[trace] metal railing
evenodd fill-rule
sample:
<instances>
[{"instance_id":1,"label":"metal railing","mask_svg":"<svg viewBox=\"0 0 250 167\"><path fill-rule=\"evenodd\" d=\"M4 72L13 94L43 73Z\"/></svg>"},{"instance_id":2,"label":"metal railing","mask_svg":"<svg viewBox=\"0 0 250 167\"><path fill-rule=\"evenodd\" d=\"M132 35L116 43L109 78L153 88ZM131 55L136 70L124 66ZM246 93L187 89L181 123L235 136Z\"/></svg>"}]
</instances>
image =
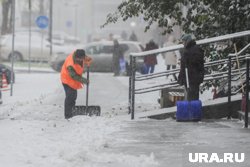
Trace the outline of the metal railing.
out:
<instances>
[{"instance_id":1,"label":"metal railing","mask_svg":"<svg viewBox=\"0 0 250 167\"><path fill-rule=\"evenodd\" d=\"M248 128L248 124L249 120L248 119L249 101L249 68L250 60L250 56L246 58L247 62L246 69L246 103L245 114L245 118L244 123L245 121L244 127L247 128Z\"/></svg>"},{"instance_id":2,"label":"metal railing","mask_svg":"<svg viewBox=\"0 0 250 167\"><path fill-rule=\"evenodd\" d=\"M134 113L135 105L135 94L139 94L160 90L166 88L174 87L180 85L176 82L172 82L167 84L162 84L144 88L136 89L136 81L140 81L157 78L165 76L168 74L174 74L179 72L179 69L171 70L158 73L151 74L145 75L141 75L137 76L136 73L136 59L139 57L143 57L152 54L157 54L162 53L169 52L182 49L184 46L179 44L179 45L170 46L154 50L144 52L136 53L131 53L130 58L130 70L131 72L129 78L129 104L128 109L129 107L129 112L131 115L131 119L135 119L134 118L135 111ZM246 31L230 34L220 36L201 40L196 41L197 45L202 45L230 39L237 38L250 35L250 30ZM224 78L224 77L228 77L229 72L226 74L228 72L223 72L224 75L218 74L212 74L208 76L205 76L204 80ZM220 64L231 63L233 59L229 60L223 59L225 60L218 60L220 61L206 63L205 66L211 66ZM233 75L240 75L235 71ZM228 70L230 73L231 76L232 71ZM238 55L243 52L239 51ZM240 58L244 60L244 56Z\"/></svg>"},{"instance_id":3,"label":"metal railing","mask_svg":"<svg viewBox=\"0 0 250 167\"><path fill-rule=\"evenodd\" d=\"M246 98L246 102L245 119L245 128L249 127L248 126L248 119L249 97L249 59L250 55L249 54L245 56L245 60L247 60L246 67L247 68L243 68L244 72L242 74L242 68L238 67L239 68L238 71L239 72L241 76L240 75L239 79L242 80L242 75L246 74L245 82L246 82L244 86L243 80L242 82L241 80L242 84L241 88L237 91L235 92L239 92L242 88L242 92ZM247 45L239 52L231 54L229 54L228 59L228 103L229 113L228 117L231 117L231 113L232 114L230 109L231 107L231 97L232 93L231 90L232 72L231 67L232 59L236 59L243 56L238 56L245 52L249 47L250 49L250 43ZM244 92L244 87L246 87L246 92Z\"/></svg>"}]
</instances>

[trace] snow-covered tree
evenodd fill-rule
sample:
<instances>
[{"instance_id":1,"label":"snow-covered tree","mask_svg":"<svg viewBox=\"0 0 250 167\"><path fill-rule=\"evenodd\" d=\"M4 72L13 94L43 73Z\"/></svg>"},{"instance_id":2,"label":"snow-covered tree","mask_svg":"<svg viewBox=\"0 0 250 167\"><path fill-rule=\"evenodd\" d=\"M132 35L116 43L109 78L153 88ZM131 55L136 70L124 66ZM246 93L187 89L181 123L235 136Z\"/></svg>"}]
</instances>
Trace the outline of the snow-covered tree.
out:
<instances>
[{"instance_id":1,"label":"snow-covered tree","mask_svg":"<svg viewBox=\"0 0 250 167\"><path fill-rule=\"evenodd\" d=\"M153 23L157 23L159 27L163 28L165 33L171 33L173 26L178 25L182 28L184 32L188 33L192 33L199 39L211 36L216 36L250 29L250 0L198 0L200 1L194 0L124 0L118 7L117 12L107 15L107 21L104 25L111 23L115 23L120 18L124 21L132 17L144 16L142 17L147 22L147 26L145 27L145 31L147 31Z\"/></svg>"},{"instance_id":2,"label":"snow-covered tree","mask_svg":"<svg viewBox=\"0 0 250 167\"><path fill-rule=\"evenodd\" d=\"M155 22L161 28L163 29L163 34L172 32L175 25L180 26L185 33L191 33L198 39L203 39L207 37L212 37L246 30L250 30L250 0L125 0L118 6L117 11L108 15L106 23L103 26L108 24L117 22L119 18L126 22L126 20L133 17L142 17L147 23L145 30L146 32ZM229 46L218 52L216 47L204 46L205 53L207 60L217 60L226 57L228 53L235 52L233 45L235 42L238 50L245 46L250 40L249 36L244 38L236 39L233 41L227 41L227 46ZM202 91L209 88L214 82L208 82L203 85ZM210 70L218 70L219 66Z\"/></svg>"}]
</instances>

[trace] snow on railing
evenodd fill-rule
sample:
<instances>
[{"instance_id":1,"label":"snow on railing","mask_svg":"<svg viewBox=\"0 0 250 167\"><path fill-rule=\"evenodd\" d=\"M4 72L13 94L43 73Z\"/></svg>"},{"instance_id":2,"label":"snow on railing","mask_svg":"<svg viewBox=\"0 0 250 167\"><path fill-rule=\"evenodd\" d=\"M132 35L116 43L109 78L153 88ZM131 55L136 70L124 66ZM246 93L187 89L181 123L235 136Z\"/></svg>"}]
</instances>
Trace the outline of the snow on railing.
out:
<instances>
[{"instance_id":1,"label":"snow on railing","mask_svg":"<svg viewBox=\"0 0 250 167\"><path fill-rule=\"evenodd\" d=\"M237 38L250 35L250 30L246 30L248 31L245 31L229 34L216 37L206 38L207 39L198 40L196 41L197 45L202 45L206 44L213 43L230 39ZM141 52L135 53L131 53L131 56L134 57L143 57L152 54L157 54L167 52L169 52L182 49L183 48L184 48L183 44L177 44L179 45L174 45L161 48L153 50Z\"/></svg>"},{"instance_id":2,"label":"snow on railing","mask_svg":"<svg viewBox=\"0 0 250 167\"><path fill-rule=\"evenodd\" d=\"M173 83L167 84L157 85L149 87L137 89L135 87L135 82L138 81L146 80L165 76L167 74L171 74L178 73L178 69L166 71L164 72L152 74L136 76L135 69L136 68L135 64L137 56L138 57L142 57L153 54L157 54L167 52L169 52L181 49L185 47L181 44L177 44L179 45L175 45L162 48L143 52L137 53L131 53L130 56L130 69L131 73L129 77L129 113L131 113L131 119L134 119L134 112L135 94L139 94L160 90L166 88L174 87L179 86L176 82L171 82ZM197 45L201 45L218 42L221 41L230 39L237 38L250 35L250 30L246 30L248 31L244 31L231 34L224 35L216 37L209 38L196 41ZM232 58L230 61L225 59L223 60L217 60L219 61L205 63L205 67L222 64L231 63L231 62L233 55L232 53L230 57ZM229 74L217 74L217 76L205 76L204 80L211 80L220 78L224 77L228 77ZM236 54L239 55L244 51L242 49L241 51ZM248 46L249 48L250 44L247 45L247 46L243 48L245 50ZM230 78L231 76L231 71L227 71L230 72ZM238 57L242 59L244 57Z\"/></svg>"},{"instance_id":3,"label":"snow on railing","mask_svg":"<svg viewBox=\"0 0 250 167\"><path fill-rule=\"evenodd\" d=\"M236 56L240 55L250 47L250 43L244 47L240 52L234 53L229 54L229 56Z\"/></svg>"}]
</instances>

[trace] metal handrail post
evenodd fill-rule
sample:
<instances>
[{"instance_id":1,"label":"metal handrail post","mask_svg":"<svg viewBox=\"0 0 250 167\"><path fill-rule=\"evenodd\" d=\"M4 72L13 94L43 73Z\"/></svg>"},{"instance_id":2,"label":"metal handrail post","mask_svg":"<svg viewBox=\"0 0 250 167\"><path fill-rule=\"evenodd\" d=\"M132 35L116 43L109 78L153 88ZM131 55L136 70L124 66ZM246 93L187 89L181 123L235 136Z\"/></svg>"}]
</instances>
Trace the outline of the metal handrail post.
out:
<instances>
[{"instance_id":1,"label":"metal handrail post","mask_svg":"<svg viewBox=\"0 0 250 167\"><path fill-rule=\"evenodd\" d=\"M228 111L229 111L228 115L228 119L232 118L231 117L231 56L229 56L228 65Z\"/></svg>"},{"instance_id":2,"label":"metal handrail post","mask_svg":"<svg viewBox=\"0 0 250 167\"><path fill-rule=\"evenodd\" d=\"M136 57L132 57L131 72L131 77L132 75L131 80L131 117L132 121L134 119L134 115L135 101L135 71L136 73L135 67Z\"/></svg>"},{"instance_id":3,"label":"metal handrail post","mask_svg":"<svg viewBox=\"0 0 250 167\"><path fill-rule=\"evenodd\" d=\"M247 57L247 64L246 71L247 69L246 74L246 103L245 118L245 128L248 128L248 117L249 103L249 61L250 57Z\"/></svg>"},{"instance_id":4,"label":"metal handrail post","mask_svg":"<svg viewBox=\"0 0 250 167\"><path fill-rule=\"evenodd\" d=\"M15 54L14 52L15 48L15 21L16 21L15 17L16 15L15 11L16 7L15 9L16 1L14 0L12 0L11 13L12 11L12 44L11 59L11 81L10 96L13 96L13 91L14 75L14 66L15 56L14 58Z\"/></svg>"},{"instance_id":5,"label":"metal handrail post","mask_svg":"<svg viewBox=\"0 0 250 167\"><path fill-rule=\"evenodd\" d=\"M129 98L128 110L129 110L128 114L132 113L131 112L131 103L132 105L131 98L131 94L132 88L131 90L132 82L131 84L132 78L132 55L130 55L130 62L128 71L129 73L129 96L128 94Z\"/></svg>"}]
</instances>

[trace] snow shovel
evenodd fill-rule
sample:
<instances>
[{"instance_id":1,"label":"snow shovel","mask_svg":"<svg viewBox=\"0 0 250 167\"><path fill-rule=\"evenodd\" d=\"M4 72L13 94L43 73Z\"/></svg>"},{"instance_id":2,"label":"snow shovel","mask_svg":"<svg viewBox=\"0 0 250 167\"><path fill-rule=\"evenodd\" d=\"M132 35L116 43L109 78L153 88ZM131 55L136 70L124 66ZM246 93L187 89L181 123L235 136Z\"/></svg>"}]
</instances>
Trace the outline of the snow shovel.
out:
<instances>
[{"instance_id":1,"label":"snow shovel","mask_svg":"<svg viewBox=\"0 0 250 167\"><path fill-rule=\"evenodd\" d=\"M187 88L183 91L185 92L184 95L186 101L187 99L187 94L189 90L189 81L188 70L186 66L185 69L186 82Z\"/></svg>"},{"instance_id":2,"label":"snow shovel","mask_svg":"<svg viewBox=\"0 0 250 167\"><path fill-rule=\"evenodd\" d=\"M73 116L80 115L96 116L100 116L101 112L101 107L99 106L89 106L88 104L89 88L89 68L87 65L87 80L88 82L86 86L86 106L75 106L73 110Z\"/></svg>"},{"instance_id":3,"label":"snow shovel","mask_svg":"<svg viewBox=\"0 0 250 167\"><path fill-rule=\"evenodd\" d=\"M187 94L184 101L177 101L176 104L177 108L176 115L176 121L181 121L179 122L186 121L200 121L202 118L202 102L199 100L191 100L190 102L188 98L187 100ZM185 67L186 85L187 92L190 91L190 86L188 73L188 69L189 68Z\"/></svg>"}]
</instances>

